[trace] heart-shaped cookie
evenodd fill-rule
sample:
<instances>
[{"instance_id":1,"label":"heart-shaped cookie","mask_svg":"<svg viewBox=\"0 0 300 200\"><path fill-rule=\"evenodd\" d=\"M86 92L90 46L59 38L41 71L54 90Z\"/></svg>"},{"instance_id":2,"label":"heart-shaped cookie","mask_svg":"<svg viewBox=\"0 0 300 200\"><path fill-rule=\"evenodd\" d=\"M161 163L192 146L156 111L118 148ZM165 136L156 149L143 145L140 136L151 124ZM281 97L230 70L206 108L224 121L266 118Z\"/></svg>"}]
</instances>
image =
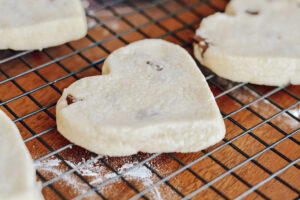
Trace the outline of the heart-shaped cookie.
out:
<instances>
[{"instance_id":1,"label":"heart-shaped cookie","mask_svg":"<svg viewBox=\"0 0 300 200\"><path fill-rule=\"evenodd\" d=\"M96 153L114 156L120 156L134 154L139 151L146 152L191 152L198 151L216 143L224 137L225 132L224 123L212 94L205 79L192 58L184 49L177 45L158 39L147 39L130 44L115 51L107 58L103 66L103 75L85 78L75 82L65 90L57 105L57 127L61 134L74 143Z\"/></svg>"},{"instance_id":2,"label":"heart-shaped cookie","mask_svg":"<svg viewBox=\"0 0 300 200\"><path fill-rule=\"evenodd\" d=\"M4 113L0 108L0 199L7 200L26 199L35 200L39 200L43 199L39 188L36 182L36 178L35 171L32 159L20 136L19 131L15 125Z\"/></svg>"},{"instance_id":3,"label":"heart-shaped cookie","mask_svg":"<svg viewBox=\"0 0 300 200\"><path fill-rule=\"evenodd\" d=\"M202 20L200 27L196 32L196 36L205 40L197 42L194 46L194 53L199 61L220 76L234 81L243 82L248 82L256 84L271 85L281 85L289 83L296 84L300 84L300 0L232 0L227 7L225 13L217 13Z\"/></svg>"},{"instance_id":4,"label":"heart-shaped cookie","mask_svg":"<svg viewBox=\"0 0 300 200\"><path fill-rule=\"evenodd\" d=\"M16 50L37 49L42 49L47 47L59 45L69 41L78 39L84 36L87 31L87 26L85 14L82 4L80 0L37 0L39 1L31 0L0 0L0 49L12 49Z\"/></svg>"}]
</instances>

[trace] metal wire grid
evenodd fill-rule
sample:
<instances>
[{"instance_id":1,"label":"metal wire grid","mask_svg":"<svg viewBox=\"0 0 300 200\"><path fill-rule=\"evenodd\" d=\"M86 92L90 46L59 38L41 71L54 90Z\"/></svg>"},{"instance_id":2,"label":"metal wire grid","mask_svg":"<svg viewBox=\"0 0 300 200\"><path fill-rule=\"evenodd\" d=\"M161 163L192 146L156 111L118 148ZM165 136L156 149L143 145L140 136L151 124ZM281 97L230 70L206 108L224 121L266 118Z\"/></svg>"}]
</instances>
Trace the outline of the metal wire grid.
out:
<instances>
[{"instance_id":1,"label":"metal wire grid","mask_svg":"<svg viewBox=\"0 0 300 200\"><path fill-rule=\"evenodd\" d=\"M274 178L295 193L300 197L300 190L277 175L292 166L299 170L299 157L292 160L273 147L288 139L299 146L299 142L294 136L299 132L300 128L287 132L271 121L275 118L284 113L299 123L299 119L288 111L300 104L300 98L285 86L273 88L267 92L262 92L252 85L244 83L234 84L228 88L218 82L218 77L211 73L206 73L206 79L210 85L218 91L215 95L216 100L226 96L241 106L237 109L226 113L221 110L223 117L241 129L242 133L228 139L224 139L222 144L211 149L202 151L202 155L187 164L172 153L167 154L182 167L164 177L149 165L150 161L161 155L160 153L154 154L144 159L138 155L133 156L140 162L125 172L120 173L101 156L92 154L93 158L75 167L66 162L60 153L68 149L72 148L73 144L68 144L56 149L43 139L44 135L56 129L55 125L38 132L31 128L26 119L43 112L55 122L55 115L51 111L57 103L51 103L44 106L34 95L49 86L59 94L63 92L55 83L70 78L79 79L79 74L93 68L95 74L101 74L101 65L105 59L105 57L93 61L84 55L84 51L97 47L107 54L112 51L103 45L107 41L119 40L124 45L131 42L124 38L128 33L137 32L143 37L147 38L154 37L142 29L150 25L155 25L165 32L156 37L163 38L170 37L184 47L191 51L191 38L180 36L180 32L185 30L194 31L204 15L197 11L198 7L204 5L214 11L219 11L214 1L207 1L163 0L146 2L130 1L93 1L94 6L87 9L86 13L89 20L95 22L89 26L90 30L100 27L108 31L111 36L101 40L97 40L89 33L85 38L91 43L77 49L71 42L65 45L71 52L58 57L53 56L49 49L45 49L41 52L48 57L49 61L34 66L26 59L27 55L34 54L34 51L15 52L9 51L3 52L4 56L0 61L0 74L4 76L0 82L0 86L11 82L21 93L0 101L0 106L4 107L12 116L15 122L20 123L31 135L24 140L25 144L36 139L49 151L44 155L34 160L38 162L54 156L61 160L69 169L58 176L48 180L40 172L36 173L43 182L43 187L49 187L60 199L68 199L53 184L69 174L74 174L91 189L86 192L72 199L81 199L92 193L96 193L102 199L108 198L98 190L119 178L137 193L131 199L149 199L147 193L155 187L161 184L165 184L181 198L190 199L207 188L211 189L222 199L231 199L226 194L215 187L215 183L230 174L246 186L247 190L239 194L236 198L240 199L253 192L263 199L269 199L268 195L258 189L261 185ZM96 160L99 160L109 169L117 175L96 186L91 185L77 170ZM140 166L145 166L160 179L156 183L141 191L126 179L123 175ZM204 184L189 194L185 194L168 181L185 170L189 172ZM206 180L190 167L207 157L211 159L218 165L226 171L211 180ZM268 174L267 178L253 185L236 173L237 169L250 162ZM254 159L269 150L288 162L282 169L273 172ZM231 147L246 159L230 168L212 154L227 146ZM250 156L233 142L246 135L249 135L265 147L263 149ZM284 136L280 139L270 144L252 132L266 123ZM38 109L22 115L18 114L11 108L10 104L24 97L29 98ZM246 127L233 118L233 115L246 110L262 121L249 128ZM267 117L256 111L251 107L263 99L278 109L279 111ZM57 64L66 74L49 81L39 70L52 64ZM45 82L34 88L26 89L16 80L32 73ZM253 92L259 97L246 104L231 93L242 88L246 88ZM64 59L77 55L88 64L73 71L63 64ZM27 70L11 75L4 69L6 64L17 60L24 64ZM281 91L295 102L286 107L281 106L269 97ZM119 19L128 26L127 30L118 33L106 24ZM148 21L140 25L133 24L127 17L133 14L138 14ZM109 11L113 16L101 21L93 12L94 10ZM185 12L190 12L199 18L188 23L178 16ZM161 21L173 18L181 27L171 30ZM148 11L153 8L157 9L164 14L159 18L153 18ZM119 13L116 7L120 5L125 6L132 10L128 12ZM180 8L174 11L166 6L170 2L175 4Z\"/></svg>"}]
</instances>

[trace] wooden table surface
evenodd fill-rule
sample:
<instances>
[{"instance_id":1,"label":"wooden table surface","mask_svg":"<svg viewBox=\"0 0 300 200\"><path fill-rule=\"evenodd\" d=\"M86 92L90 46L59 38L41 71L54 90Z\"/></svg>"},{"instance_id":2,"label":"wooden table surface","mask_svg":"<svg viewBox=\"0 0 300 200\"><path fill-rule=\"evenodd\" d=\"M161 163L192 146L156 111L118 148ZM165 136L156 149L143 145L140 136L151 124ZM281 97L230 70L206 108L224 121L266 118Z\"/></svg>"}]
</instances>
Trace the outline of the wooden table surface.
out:
<instances>
[{"instance_id":1,"label":"wooden table surface","mask_svg":"<svg viewBox=\"0 0 300 200\"><path fill-rule=\"evenodd\" d=\"M272 178L245 197L245 199L294 199L299 197L300 185L299 161L292 165L278 175L274 176L277 171L299 158L300 154L299 142L300 136L299 110L300 86L291 85L279 88L232 82L216 76L199 64L200 69L207 77L209 85L216 98L217 103L224 117L227 131L223 141L201 152L193 153L166 153L157 155L140 153L136 155L125 157L101 157L90 164L66 174L71 169L86 162L97 155L72 144L58 133L55 126L55 105L63 89L79 78L101 74L102 62L110 52L131 42L149 37L159 37L179 44L192 53L192 44L194 32L203 17L224 9L227 3L223 0L199 1L194 0L156 1L128 1L119 3L112 1L104 1L99 4L96 0L84 1L87 8L89 28L87 36L77 41L40 51L26 52L0 51L0 107L15 121L28 148L35 162L37 170L37 179L44 183L42 191L45 199L72 199L92 189L83 199L128 199L165 177L172 175L169 179L148 192L140 199L179 199L199 188L203 189L191 199L233 199L269 177ZM95 186L99 185L114 176L114 172L121 172L143 160L152 156L155 157L126 175L115 180L103 187L95 189ZM175 172L193 161L196 162L179 173Z\"/></svg>"}]
</instances>

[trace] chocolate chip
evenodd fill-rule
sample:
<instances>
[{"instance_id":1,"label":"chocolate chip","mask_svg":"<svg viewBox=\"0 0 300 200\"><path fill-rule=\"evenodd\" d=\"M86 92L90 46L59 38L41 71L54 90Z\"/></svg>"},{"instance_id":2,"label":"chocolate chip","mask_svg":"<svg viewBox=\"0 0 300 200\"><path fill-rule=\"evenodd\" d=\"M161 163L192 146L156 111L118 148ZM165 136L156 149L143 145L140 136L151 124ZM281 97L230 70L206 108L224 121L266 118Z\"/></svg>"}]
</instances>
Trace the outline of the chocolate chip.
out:
<instances>
[{"instance_id":1,"label":"chocolate chip","mask_svg":"<svg viewBox=\"0 0 300 200\"><path fill-rule=\"evenodd\" d=\"M152 63L153 62L147 61L146 60L146 64L150 65L152 69L153 69L157 71L162 71L163 69L164 68L160 66L160 65Z\"/></svg>"},{"instance_id":2,"label":"chocolate chip","mask_svg":"<svg viewBox=\"0 0 300 200\"><path fill-rule=\"evenodd\" d=\"M199 45L202 49L201 56L204 57L204 54L207 50L209 46L209 43L203 40L203 41L199 43Z\"/></svg>"},{"instance_id":3,"label":"chocolate chip","mask_svg":"<svg viewBox=\"0 0 300 200\"><path fill-rule=\"evenodd\" d=\"M202 50L201 55L201 57L204 57L204 54L210 45L211 44L207 42L204 38L197 36L196 36L193 38L194 40L199 46Z\"/></svg>"},{"instance_id":4,"label":"chocolate chip","mask_svg":"<svg viewBox=\"0 0 300 200\"><path fill-rule=\"evenodd\" d=\"M78 101L79 100L74 97L75 96L70 95L67 95L66 100L68 105L72 104Z\"/></svg>"},{"instance_id":5,"label":"chocolate chip","mask_svg":"<svg viewBox=\"0 0 300 200\"><path fill-rule=\"evenodd\" d=\"M247 14L254 15L258 15L260 13L257 11L253 11L247 10L245 11Z\"/></svg>"},{"instance_id":6,"label":"chocolate chip","mask_svg":"<svg viewBox=\"0 0 300 200\"><path fill-rule=\"evenodd\" d=\"M163 69L161 66L157 65L155 65L156 70L158 71L162 71Z\"/></svg>"}]
</instances>

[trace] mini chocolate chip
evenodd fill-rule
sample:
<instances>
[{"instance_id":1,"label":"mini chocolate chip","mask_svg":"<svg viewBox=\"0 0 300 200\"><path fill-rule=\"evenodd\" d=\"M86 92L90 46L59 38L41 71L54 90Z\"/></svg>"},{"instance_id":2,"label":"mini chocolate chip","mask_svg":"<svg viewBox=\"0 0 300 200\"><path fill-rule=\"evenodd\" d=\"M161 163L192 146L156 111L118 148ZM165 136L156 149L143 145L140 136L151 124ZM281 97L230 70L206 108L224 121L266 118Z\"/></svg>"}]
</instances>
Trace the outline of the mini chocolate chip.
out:
<instances>
[{"instance_id":1,"label":"mini chocolate chip","mask_svg":"<svg viewBox=\"0 0 300 200\"><path fill-rule=\"evenodd\" d=\"M79 101L82 101L82 99L78 99L73 96L74 95L69 94L69 96L68 94L66 98L67 104L68 105L75 103Z\"/></svg>"},{"instance_id":2,"label":"mini chocolate chip","mask_svg":"<svg viewBox=\"0 0 300 200\"><path fill-rule=\"evenodd\" d=\"M151 118L159 115L159 113L151 109L142 109L138 111L136 115L137 120L138 119L142 119Z\"/></svg>"},{"instance_id":3,"label":"mini chocolate chip","mask_svg":"<svg viewBox=\"0 0 300 200\"><path fill-rule=\"evenodd\" d=\"M155 65L157 71L162 71L163 69L161 66L157 65Z\"/></svg>"},{"instance_id":4,"label":"mini chocolate chip","mask_svg":"<svg viewBox=\"0 0 300 200\"><path fill-rule=\"evenodd\" d=\"M247 14L254 15L258 15L259 13L259 11L253 11L247 10L245 11Z\"/></svg>"},{"instance_id":5,"label":"mini chocolate chip","mask_svg":"<svg viewBox=\"0 0 300 200\"><path fill-rule=\"evenodd\" d=\"M202 50L201 55L201 57L204 57L204 54L210 45L211 44L207 42L204 38L197 36L196 36L193 38L194 40L199 46Z\"/></svg>"},{"instance_id":6,"label":"mini chocolate chip","mask_svg":"<svg viewBox=\"0 0 300 200\"><path fill-rule=\"evenodd\" d=\"M150 65L152 69L155 69L157 71L162 71L163 69L164 68L159 65L153 63L149 61L146 61L146 64Z\"/></svg>"},{"instance_id":7,"label":"mini chocolate chip","mask_svg":"<svg viewBox=\"0 0 300 200\"><path fill-rule=\"evenodd\" d=\"M209 43L203 40L202 42L204 42L204 44L199 43L199 45L202 49L201 56L204 57L204 54L207 50L209 46Z\"/></svg>"},{"instance_id":8,"label":"mini chocolate chip","mask_svg":"<svg viewBox=\"0 0 300 200\"><path fill-rule=\"evenodd\" d=\"M71 95L67 95L66 100L68 105L69 105L75 102L75 98Z\"/></svg>"}]
</instances>

